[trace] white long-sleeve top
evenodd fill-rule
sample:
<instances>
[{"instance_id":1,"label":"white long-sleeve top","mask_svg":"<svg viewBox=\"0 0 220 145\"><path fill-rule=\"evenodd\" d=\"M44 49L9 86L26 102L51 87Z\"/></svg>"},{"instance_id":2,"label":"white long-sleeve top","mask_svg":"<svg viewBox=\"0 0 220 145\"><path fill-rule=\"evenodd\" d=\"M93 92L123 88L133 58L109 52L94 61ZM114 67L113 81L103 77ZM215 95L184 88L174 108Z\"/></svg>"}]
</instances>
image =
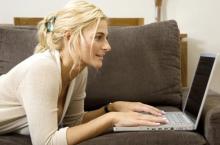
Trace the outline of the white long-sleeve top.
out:
<instances>
[{"instance_id":1,"label":"white long-sleeve top","mask_svg":"<svg viewBox=\"0 0 220 145\"><path fill-rule=\"evenodd\" d=\"M61 72L60 55L58 51L49 52L49 50L42 53L35 54L18 64L6 74L0 76L0 134L11 132L17 132L23 134L30 134L33 145L67 145L66 131L68 127L79 124L82 119L84 112L84 108L85 90L88 72L86 68L74 79L71 82L68 90L64 107L61 119L58 121L58 97L61 92L62 83L61 78Z\"/></svg>"}]
</instances>

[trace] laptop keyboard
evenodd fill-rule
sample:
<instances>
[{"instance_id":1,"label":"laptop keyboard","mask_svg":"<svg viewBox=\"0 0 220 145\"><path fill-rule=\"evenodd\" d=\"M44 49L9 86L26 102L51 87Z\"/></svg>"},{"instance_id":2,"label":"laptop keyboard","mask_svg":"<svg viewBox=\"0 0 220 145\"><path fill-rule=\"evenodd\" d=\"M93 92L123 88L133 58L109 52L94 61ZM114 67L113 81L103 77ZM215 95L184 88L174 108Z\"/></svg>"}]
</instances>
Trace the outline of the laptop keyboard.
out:
<instances>
[{"instance_id":1,"label":"laptop keyboard","mask_svg":"<svg viewBox=\"0 0 220 145\"><path fill-rule=\"evenodd\" d=\"M170 123L173 124L183 124L188 122L186 118L184 117L182 112L173 112L171 113L167 113L166 116Z\"/></svg>"}]
</instances>

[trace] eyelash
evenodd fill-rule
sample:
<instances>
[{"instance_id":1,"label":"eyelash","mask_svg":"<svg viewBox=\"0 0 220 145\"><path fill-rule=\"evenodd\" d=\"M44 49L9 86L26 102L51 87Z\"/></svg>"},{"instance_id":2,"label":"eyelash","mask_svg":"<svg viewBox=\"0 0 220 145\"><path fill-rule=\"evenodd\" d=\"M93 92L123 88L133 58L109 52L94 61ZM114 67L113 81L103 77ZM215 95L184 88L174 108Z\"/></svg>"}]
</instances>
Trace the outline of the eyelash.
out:
<instances>
[{"instance_id":1,"label":"eyelash","mask_svg":"<svg viewBox=\"0 0 220 145\"><path fill-rule=\"evenodd\" d=\"M95 36L95 39L98 40L102 39L102 36Z\"/></svg>"},{"instance_id":2,"label":"eyelash","mask_svg":"<svg viewBox=\"0 0 220 145\"><path fill-rule=\"evenodd\" d=\"M100 40L104 38L104 36L95 36L95 40ZM108 37L105 38L108 40Z\"/></svg>"}]
</instances>

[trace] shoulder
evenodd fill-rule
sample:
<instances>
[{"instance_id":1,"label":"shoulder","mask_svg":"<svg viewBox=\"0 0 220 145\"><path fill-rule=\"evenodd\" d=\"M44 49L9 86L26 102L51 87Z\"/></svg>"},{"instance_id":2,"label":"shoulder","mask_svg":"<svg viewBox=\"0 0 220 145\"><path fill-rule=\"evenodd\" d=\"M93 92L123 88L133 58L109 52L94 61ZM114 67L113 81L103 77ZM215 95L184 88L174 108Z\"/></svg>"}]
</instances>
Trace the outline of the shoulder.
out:
<instances>
[{"instance_id":1,"label":"shoulder","mask_svg":"<svg viewBox=\"0 0 220 145\"><path fill-rule=\"evenodd\" d=\"M34 57L30 60L30 62L29 71L31 72L35 71L33 72L45 73L49 73L53 72L55 73L59 73L60 69L59 71L59 66L57 62L56 63L56 59L52 56L51 56L44 54L36 54L32 56Z\"/></svg>"},{"instance_id":2,"label":"shoulder","mask_svg":"<svg viewBox=\"0 0 220 145\"><path fill-rule=\"evenodd\" d=\"M42 53L43 54L34 54L28 61L27 59L26 66L26 72L23 77L24 77L23 81L25 80L28 82L38 82L42 84L43 82L47 84L49 83L53 83L58 84L60 83L61 75L60 69L56 61L52 56L48 56Z\"/></svg>"}]
</instances>

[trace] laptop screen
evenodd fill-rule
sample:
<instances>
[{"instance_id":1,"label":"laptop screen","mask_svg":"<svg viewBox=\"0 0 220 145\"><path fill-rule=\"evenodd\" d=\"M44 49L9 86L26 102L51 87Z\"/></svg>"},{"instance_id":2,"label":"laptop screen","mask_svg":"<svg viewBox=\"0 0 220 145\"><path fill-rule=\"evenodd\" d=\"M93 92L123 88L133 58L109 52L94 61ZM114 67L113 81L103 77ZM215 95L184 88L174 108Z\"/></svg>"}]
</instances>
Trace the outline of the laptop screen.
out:
<instances>
[{"instance_id":1,"label":"laptop screen","mask_svg":"<svg viewBox=\"0 0 220 145\"><path fill-rule=\"evenodd\" d=\"M215 58L216 57L204 56L200 56L199 62L195 73L191 88L191 90L190 90L187 102L185 109L186 112L191 114L196 119L199 113L200 107L202 103L203 98L205 94L206 88L208 84L209 78L214 64Z\"/></svg>"}]
</instances>

